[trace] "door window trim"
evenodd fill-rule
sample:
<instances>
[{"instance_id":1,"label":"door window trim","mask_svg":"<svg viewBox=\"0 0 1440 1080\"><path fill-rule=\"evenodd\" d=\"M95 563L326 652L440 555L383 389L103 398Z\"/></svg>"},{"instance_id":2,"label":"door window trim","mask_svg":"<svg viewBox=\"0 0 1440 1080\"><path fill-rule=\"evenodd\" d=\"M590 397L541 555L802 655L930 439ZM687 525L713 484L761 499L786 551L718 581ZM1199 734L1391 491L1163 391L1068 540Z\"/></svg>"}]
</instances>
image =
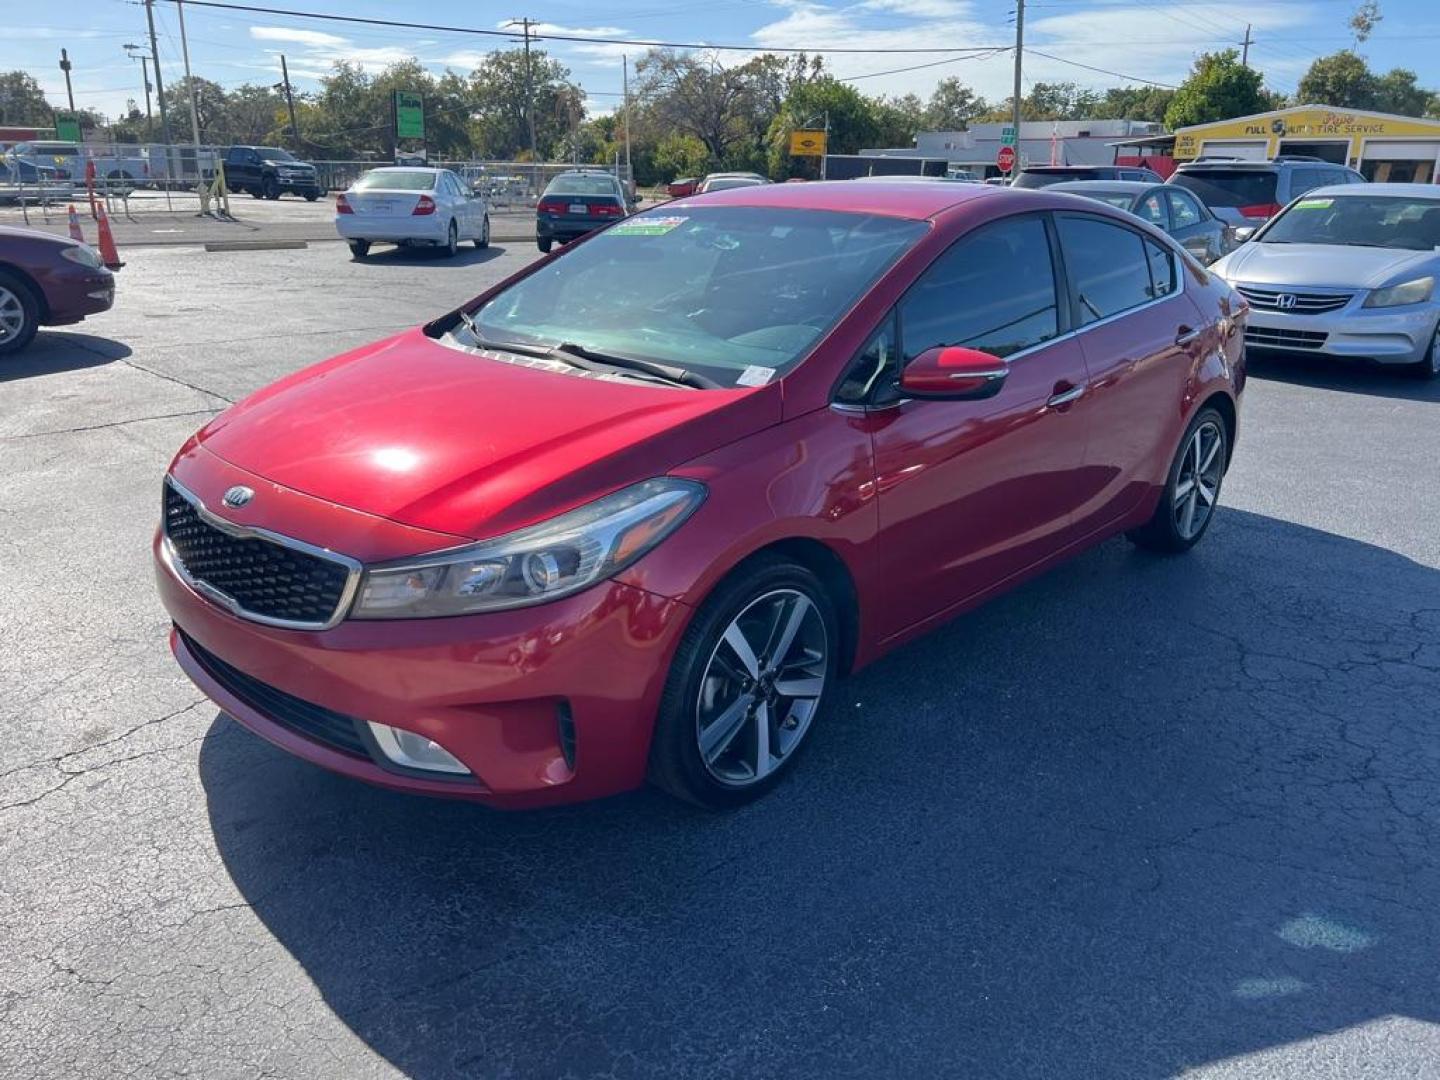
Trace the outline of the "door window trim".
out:
<instances>
[{"instance_id":1,"label":"door window trim","mask_svg":"<svg viewBox=\"0 0 1440 1080\"><path fill-rule=\"evenodd\" d=\"M1066 210L1054 212L1058 237L1058 218L1078 218L1084 220L1098 221L1129 232L1136 236L1144 251L1143 241L1152 240L1170 252L1173 261L1181 258L1176 249L1178 245L1168 233L1162 233L1160 238L1141 231L1126 222L1100 214L1084 211ZM1176 288L1170 292L1087 323L1076 326L1072 333L1078 335L1183 295L1187 292L1183 260L1175 270L1177 279ZM1066 268L1067 296L1077 322L1080 314L1079 295ZM1147 255L1144 260L1148 277L1150 272Z\"/></svg>"}]
</instances>

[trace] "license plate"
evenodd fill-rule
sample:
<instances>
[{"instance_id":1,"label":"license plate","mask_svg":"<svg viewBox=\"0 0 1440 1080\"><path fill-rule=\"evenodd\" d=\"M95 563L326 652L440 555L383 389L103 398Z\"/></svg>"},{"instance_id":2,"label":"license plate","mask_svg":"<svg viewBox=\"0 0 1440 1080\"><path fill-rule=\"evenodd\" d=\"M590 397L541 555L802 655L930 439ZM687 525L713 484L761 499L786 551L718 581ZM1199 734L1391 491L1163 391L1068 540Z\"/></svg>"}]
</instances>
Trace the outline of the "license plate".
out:
<instances>
[{"instance_id":1,"label":"license plate","mask_svg":"<svg viewBox=\"0 0 1440 1080\"><path fill-rule=\"evenodd\" d=\"M390 214L396 211L397 203L393 201L370 201L365 203L361 204L360 209L364 212L379 214Z\"/></svg>"},{"instance_id":2,"label":"license plate","mask_svg":"<svg viewBox=\"0 0 1440 1080\"><path fill-rule=\"evenodd\" d=\"M571 203L568 208L568 212L573 215L583 215L588 213L588 207L584 204L575 204Z\"/></svg>"}]
</instances>

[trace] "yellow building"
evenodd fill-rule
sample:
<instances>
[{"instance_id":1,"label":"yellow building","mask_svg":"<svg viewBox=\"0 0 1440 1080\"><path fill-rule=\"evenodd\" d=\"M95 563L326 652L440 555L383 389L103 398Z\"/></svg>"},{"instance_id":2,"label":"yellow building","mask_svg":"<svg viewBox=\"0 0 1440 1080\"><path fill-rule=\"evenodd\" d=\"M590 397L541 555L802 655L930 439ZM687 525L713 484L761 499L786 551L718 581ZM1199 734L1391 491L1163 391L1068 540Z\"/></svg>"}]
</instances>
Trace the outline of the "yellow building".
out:
<instances>
[{"instance_id":1,"label":"yellow building","mask_svg":"<svg viewBox=\"0 0 1440 1080\"><path fill-rule=\"evenodd\" d=\"M1173 155L1178 162L1203 157L1233 157L1249 160L1266 160L1281 155L1307 155L1356 168L1369 180L1384 182L1440 182L1440 121L1363 111L1313 106L1298 106L1256 115L1181 128L1175 132Z\"/></svg>"}]
</instances>

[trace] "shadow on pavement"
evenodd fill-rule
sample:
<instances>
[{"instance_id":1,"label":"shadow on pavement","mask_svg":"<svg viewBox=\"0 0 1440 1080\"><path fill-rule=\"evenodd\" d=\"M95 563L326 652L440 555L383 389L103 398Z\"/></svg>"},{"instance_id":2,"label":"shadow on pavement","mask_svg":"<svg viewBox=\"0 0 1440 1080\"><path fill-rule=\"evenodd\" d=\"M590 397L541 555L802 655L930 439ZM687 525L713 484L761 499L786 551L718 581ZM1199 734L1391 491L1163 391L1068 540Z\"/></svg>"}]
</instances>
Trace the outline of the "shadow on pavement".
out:
<instances>
[{"instance_id":1,"label":"shadow on pavement","mask_svg":"<svg viewBox=\"0 0 1440 1080\"><path fill-rule=\"evenodd\" d=\"M17 355L0 359L0 383L26 378L94 367L124 359L133 353L128 345L92 334L42 327L31 345Z\"/></svg>"},{"instance_id":2,"label":"shadow on pavement","mask_svg":"<svg viewBox=\"0 0 1440 1080\"><path fill-rule=\"evenodd\" d=\"M1252 351L1249 355L1247 366L1249 374L1257 378L1348 393L1399 399L1440 403L1440 379L1424 381L1397 367L1318 357L1313 358L1295 357L1282 354L1258 354Z\"/></svg>"},{"instance_id":3,"label":"shadow on pavement","mask_svg":"<svg viewBox=\"0 0 1440 1080\"><path fill-rule=\"evenodd\" d=\"M1230 509L1190 557L1158 560L1116 540L886 659L852 680L795 774L764 802L728 816L704 815L649 791L564 810L515 816L377 791L295 761L218 715L199 761L215 838L230 875L257 916L309 975L337 1017L406 1076L452 1076L1155 1076L1332 1033L1390 1014L1440 1020L1432 966L1440 919L1429 900L1440 886L1433 853L1440 748L1431 731L1440 689L1440 573L1380 547Z\"/></svg>"},{"instance_id":4,"label":"shadow on pavement","mask_svg":"<svg viewBox=\"0 0 1440 1080\"><path fill-rule=\"evenodd\" d=\"M381 245L373 248L362 262L380 265L386 264L410 267L447 267L479 265L504 255L505 247L492 244L484 249L477 249L468 243L461 246L455 257L451 258L445 255L443 249L426 247L398 247Z\"/></svg>"}]
</instances>

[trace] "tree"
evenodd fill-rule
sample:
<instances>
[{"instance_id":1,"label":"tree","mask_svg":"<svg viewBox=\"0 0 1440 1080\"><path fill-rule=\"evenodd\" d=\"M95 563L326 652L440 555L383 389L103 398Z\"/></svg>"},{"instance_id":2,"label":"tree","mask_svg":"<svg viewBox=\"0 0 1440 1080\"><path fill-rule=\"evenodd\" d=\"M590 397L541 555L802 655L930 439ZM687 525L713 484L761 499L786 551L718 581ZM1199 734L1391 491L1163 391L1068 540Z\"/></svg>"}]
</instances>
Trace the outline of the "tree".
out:
<instances>
[{"instance_id":1,"label":"tree","mask_svg":"<svg viewBox=\"0 0 1440 1080\"><path fill-rule=\"evenodd\" d=\"M665 180L677 178L702 176L706 171L709 163L709 153L706 145L692 135L672 134L660 140L654 150L653 160L656 179Z\"/></svg>"},{"instance_id":2,"label":"tree","mask_svg":"<svg viewBox=\"0 0 1440 1080\"><path fill-rule=\"evenodd\" d=\"M1377 80L1376 108L1380 111L1407 116L1420 117L1432 112L1440 101L1440 96L1435 92L1418 86L1416 73L1407 69L1395 68Z\"/></svg>"},{"instance_id":3,"label":"tree","mask_svg":"<svg viewBox=\"0 0 1440 1080\"><path fill-rule=\"evenodd\" d=\"M180 78L167 89L166 101L170 103L172 136L179 141L188 142L194 132L191 121L192 85L194 90L194 103L197 111L200 140L205 143L224 142L229 132L220 129L225 127L227 99L226 92L219 84L207 79L192 76Z\"/></svg>"},{"instance_id":4,"label":"tree","mask_svg":"<svg viewBox=\"0 0 1440 1080\"><path fill-rule=\"evenodd\" d=\"M1241 64L1236 49L1214 53L1203 53L1194 63L1191 74L1176 91L1166 110L1165 122L1171 129L1263 112L1272 101L1263 89L1263 74Z\"/></svg>"},{"instance_id":5,"label":"tree","mask_svg":"<svg viewBox=\"0 0 1440 1080\"><path fill-rule=\"evenodd\" d=\"M1128 119L1159 123L1164 123L1166 111L1175 94L1173 90L1151 86L1129 86L1109 89L1091 114L1095 119Z\"/></svg>"},{"instance_id":6,"label":"tree","mask_svg":"<svg viewBox=\"0 0 1440 1080\"><path fill-rule=\"evenodd\" d=\"M30 127L48 127L54 123L54 114L37 80L27 72L19 70L0 73L0 124Z\"/></svg>"},{"instance_id":7,"label":"tree","mask_svg":"<svg viewBox=\"0 0 1440 1080\"><path fill-rule=\"evenodd\" d=\"M909 147L914 145L919 130L931 128L926 119L926 107L917 95L908 94L900 97L883 97L872 100L872 108L877 125L876 144L885 147Z\"/></svg>"},{"instance_id":8,"label":"tree","mask_svg":"<svg viewBox=\"0 0 1440 1080\"><path fill-rule=\"evenodd\" d=\"M924 112L923 123L927 130L954 131L966 130L971 123L988 112L990 107L985 101L956 77L950 76L940 81L933 90Z\"/></svg>"},{"instance_id":9,"label":"tree","mask_svg":"<svg viewBox=\"0 0 1440 1080\"><path fill-rule=\"evenodd\" d=\"M828 153L854 154L864 147L877 145L881 132L874 103L849 84L827 75L796 86L770 125L766 138L768 146L767 165L772 179L818 173L818 166L814 159L792 157L789 152L789 136L794 131L816 126L822 116L828 121L829 136L827 142Z\"/></svg>"},{"instance_id":10,"label":"tree","mask_svg":"<svg viewBox=\"0 0 1440 1080\"><path fill-rule=\"evenodd\" d=\"M1363 0L1351 18L1348 24L1353 34L1357 46L1368 40L1377 24L1383 19L1377 0Z\"/></svg>"},{"instance_id":11,"label":"tree","mask_svg":"<svg viewBox=\"0 0 1440 1080\"><path fill-rule=\"evenodd\" d=\"M1302 103L1324 105L1342 108L1372 109L1376 107L1379 90L1379 82L1363 59L1351 50L1344 50L1315 60L1297 85L1297 94Z\"/></svg>"}]
</instances>

